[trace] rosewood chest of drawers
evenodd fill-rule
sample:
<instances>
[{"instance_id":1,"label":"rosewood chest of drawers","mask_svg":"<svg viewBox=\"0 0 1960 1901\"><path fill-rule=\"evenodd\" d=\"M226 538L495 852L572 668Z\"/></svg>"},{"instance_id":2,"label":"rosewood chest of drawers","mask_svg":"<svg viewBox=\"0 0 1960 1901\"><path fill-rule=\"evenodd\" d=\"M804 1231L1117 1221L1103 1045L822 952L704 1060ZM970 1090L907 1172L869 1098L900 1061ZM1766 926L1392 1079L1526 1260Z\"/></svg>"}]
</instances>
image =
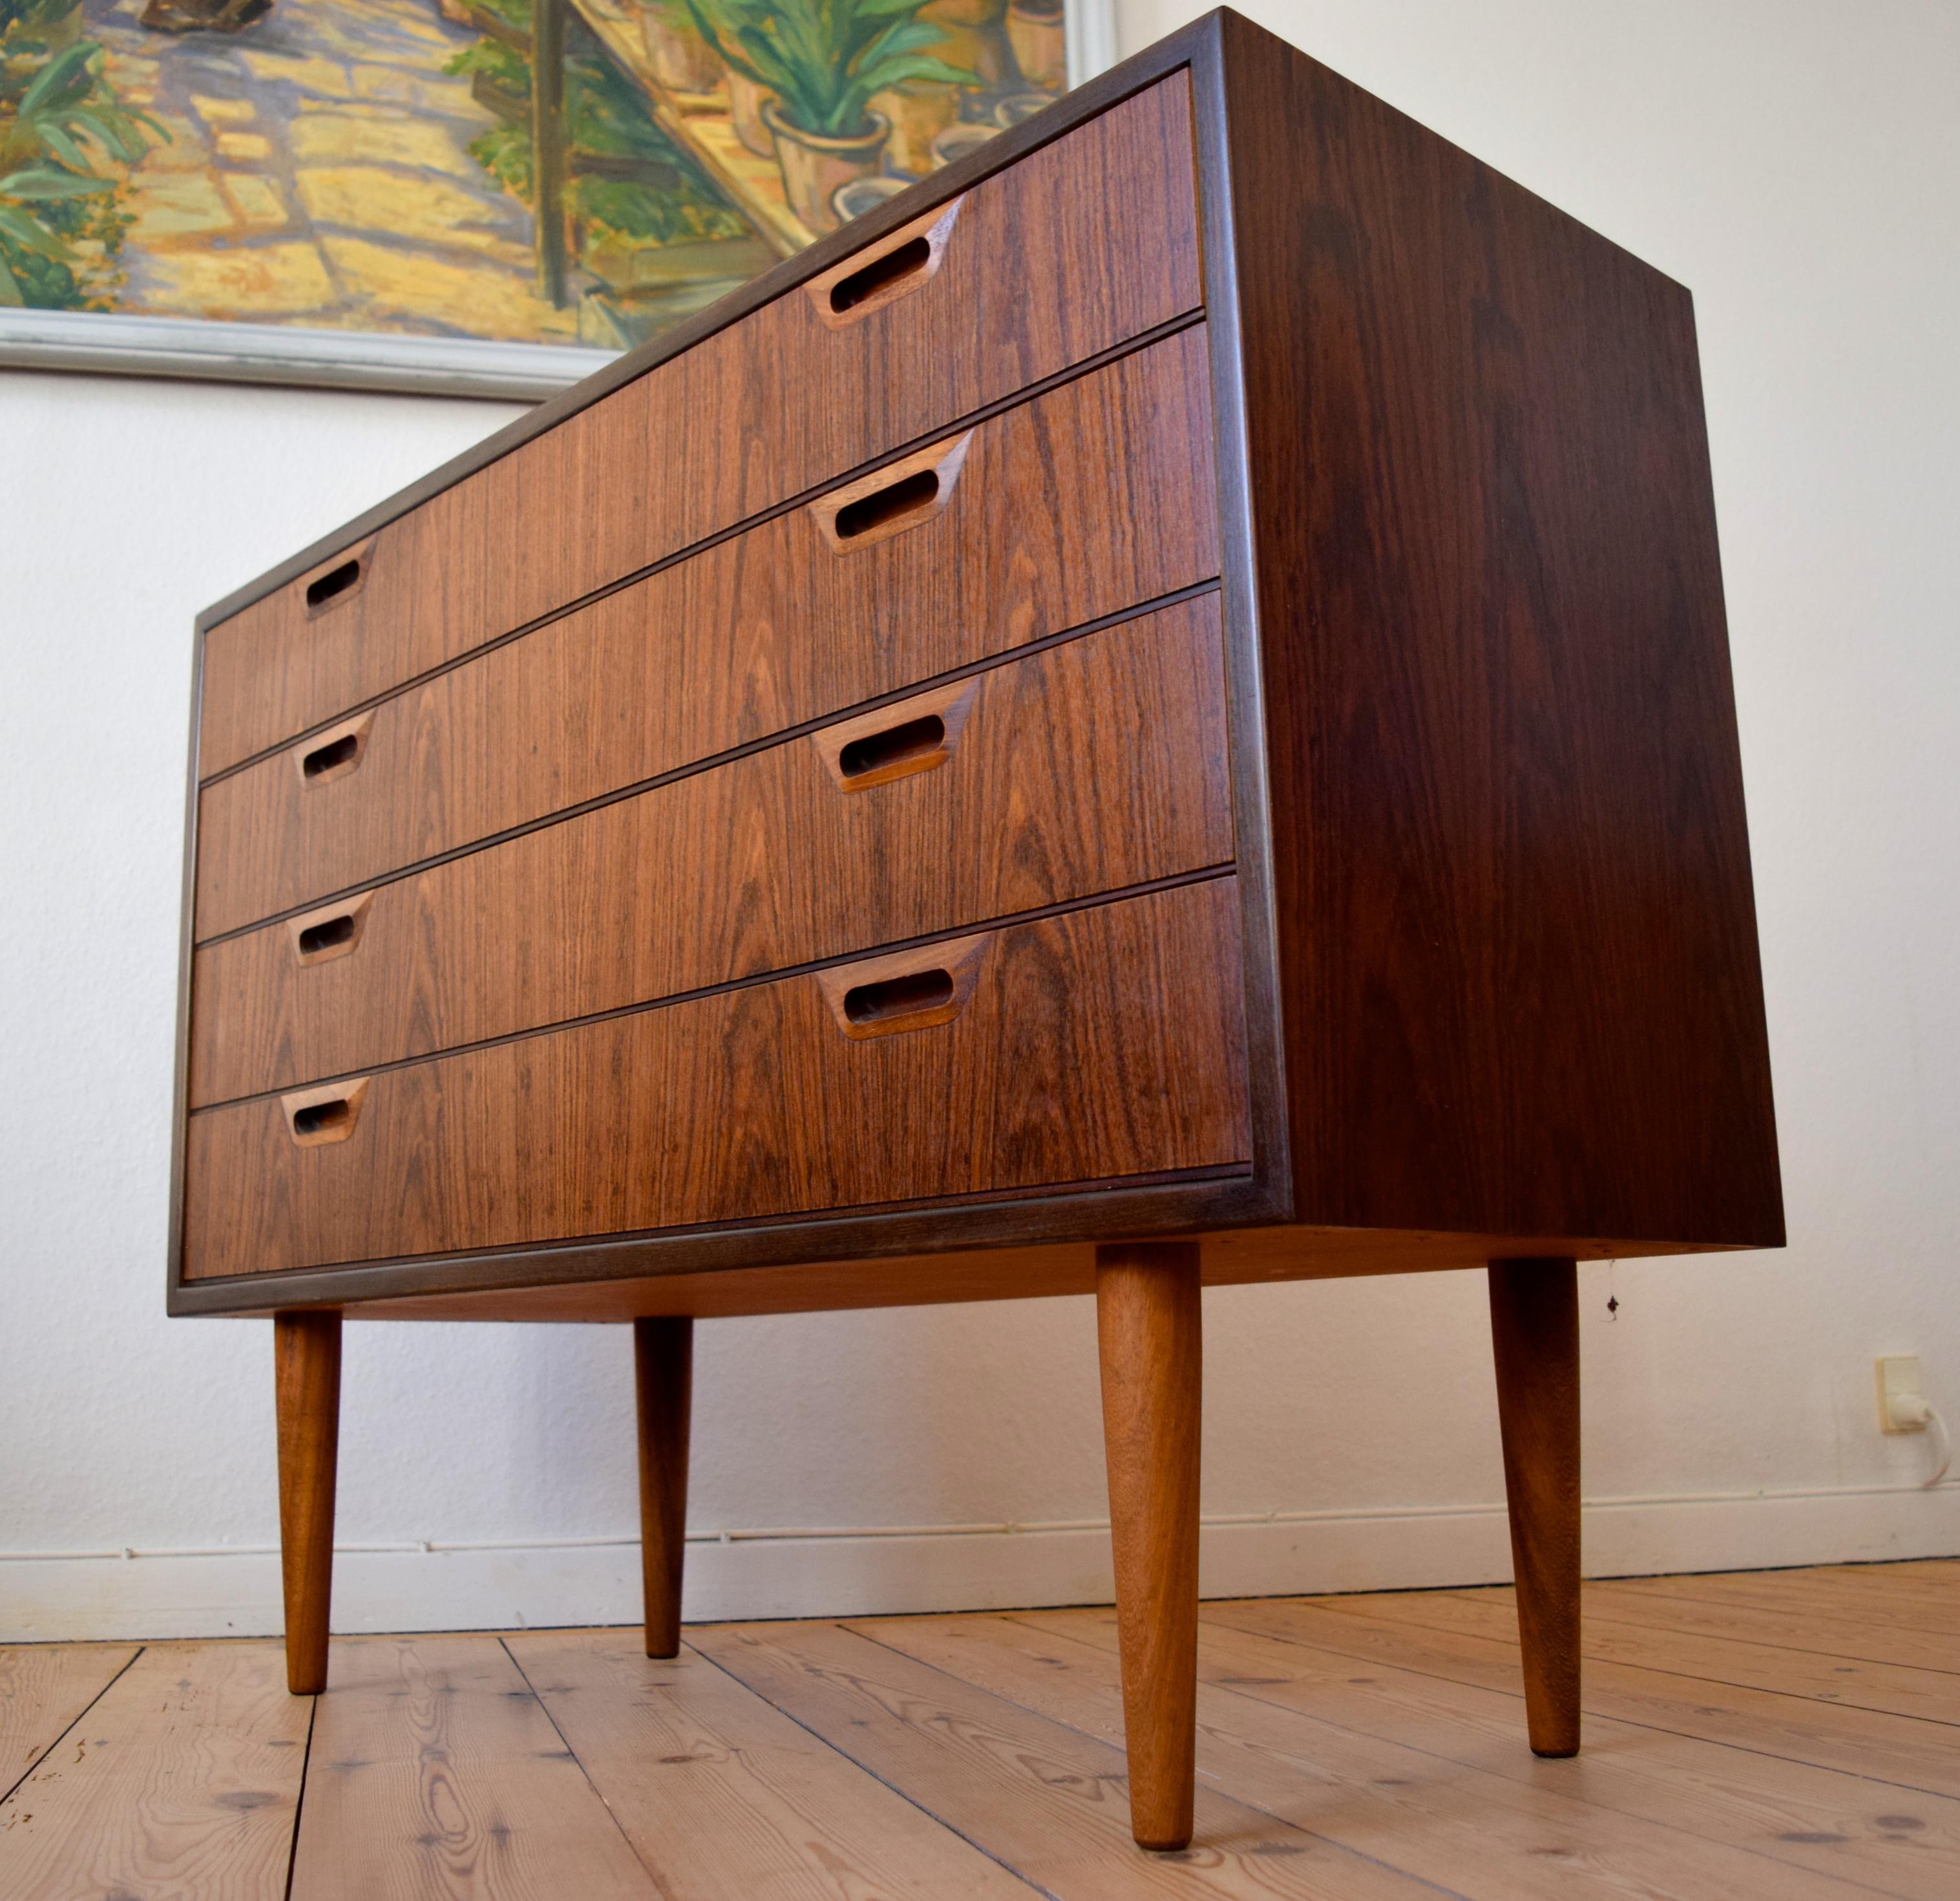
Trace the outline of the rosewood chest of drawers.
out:
<instances>
[{"instance_id":1,"label":"rosewood chest of drawers","mask_svg":"<svg viewBox=\"0 0 1960 1901\"><path fill-rule=\"evenodd\" d=\"M1690 298L1678 285L1306 58L1228 13L1212 15L883 206L300 556L200 618L170 1295L173 1313L275 1315L291 1680L324 1683L341 1317L632 1320L638 1349L649 1650L676 1646L695 1317L1071 1292L1097 1294L1136 1835L1176 1846L1191 1831L1200 1283L1488 1266L1534 1747L1577 1745L1577 1259L1778 1244L1781 1213L1743 807Z\"/></svg>"}]
</instances>

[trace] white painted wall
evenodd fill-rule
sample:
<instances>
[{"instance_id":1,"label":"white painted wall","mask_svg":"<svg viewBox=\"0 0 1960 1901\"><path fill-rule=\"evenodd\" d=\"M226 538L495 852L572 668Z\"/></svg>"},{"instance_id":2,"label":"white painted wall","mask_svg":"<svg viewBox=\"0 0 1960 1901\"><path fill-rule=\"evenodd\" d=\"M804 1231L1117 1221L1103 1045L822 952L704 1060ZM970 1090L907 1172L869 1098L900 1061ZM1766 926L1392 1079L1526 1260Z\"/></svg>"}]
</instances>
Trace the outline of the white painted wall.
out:
<instances>
[{"instance_id":1,"label":"white painted wall","mask_svg":"<svg viewBox=\"0 0 1960 1901\"><path fill-rule=\"evenodd\" d=\"M1793 1243L1784 1255L1588 1269L1583 1279L1590 1565L1606 1571L1960 1551L1960 1497L1919 1492L1928 1448L1874 1430L1871 1356L1919 1351L1936 1399L1960 1418L1960 549L1955 320L1960 306L1959 13L1929 0L1571 5L1570 0L1338 0L1252 8L1274 27L1694 286L1698 297L1741 704ZM172 981L189 626L194 610L504 420L491 405L0 374L0 858L6 928L0 931L0 1637L269 1629L277 1624L268 1326L164 1319L161 1302ZM707 1615L1069 1600L1106 1593L1103 1510L1091 1314L1082 1301L711 1323L699 1345L692 1524L705 1530L940 1527L940 1535L738 1540L694 1548L690 1611ZM1501 1575L1500 1480L1481 1285L1457 1275L1208 1296L1207 1508L1250 1520L1208 1534L1207 1587L1252 1591L1464 1580ZM345 1629L620 1619L633 1614L628 1342L621 1329L371 1326L349 1334L340 1528L342 1559L336 1620ZM1141 46L1182 15L1128 0L1126 42Z\"/></svg>"}]
</instances>

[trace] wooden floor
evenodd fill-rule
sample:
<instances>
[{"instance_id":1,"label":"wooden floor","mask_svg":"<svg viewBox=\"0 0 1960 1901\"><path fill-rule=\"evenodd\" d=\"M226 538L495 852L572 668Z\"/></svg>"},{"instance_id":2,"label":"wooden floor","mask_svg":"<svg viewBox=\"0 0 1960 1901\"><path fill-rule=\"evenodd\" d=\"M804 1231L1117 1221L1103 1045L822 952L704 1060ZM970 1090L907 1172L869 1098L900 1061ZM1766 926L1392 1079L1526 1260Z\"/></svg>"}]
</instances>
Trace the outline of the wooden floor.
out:
<instances>
[{"instance_id":1,"label":"wooden floor","mask_svg":"<svg viewBox=\"0 0 1960 1901\"><path fill-rule=\"evenodd\" d=\"M275 1643L251 1641L0 1648L0 1895L8 1901L831 1901L1303 1896L1335 1901L1668 1897L1960 1896L1960 1560L1591 1584L1587 1588L1585 1751L1573 1761L1538 1762L1527 1752L1510 1594L1497 1590L1217 1603L1204 1607L1197 1841L1182 1855L1144 1856L1128 1841L1112 1615L1105 1610L692 1627L677 1662L650 1662L623 1630L336 1639L325 1696L289 1698Z\"/></svg>"}]
</instances>

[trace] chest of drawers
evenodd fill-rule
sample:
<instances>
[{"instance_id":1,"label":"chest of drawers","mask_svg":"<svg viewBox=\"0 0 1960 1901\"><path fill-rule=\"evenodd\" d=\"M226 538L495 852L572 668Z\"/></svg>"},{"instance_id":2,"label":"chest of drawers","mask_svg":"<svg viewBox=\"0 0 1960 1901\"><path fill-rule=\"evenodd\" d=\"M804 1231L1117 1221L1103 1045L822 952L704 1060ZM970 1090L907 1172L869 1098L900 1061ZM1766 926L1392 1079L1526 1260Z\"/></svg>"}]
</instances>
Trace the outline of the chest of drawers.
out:
<instances>
[{"instance_id":1,"label":"chest of drawers","mask_svg":"<svg viewBox=\"0 0 1960 1901\"><path fill-rule=\"evenodd\" d=\"M1304 56L1224 12L1134 59L527 419L200 617L169 1295L173 1313L275 1315L291 1677L297 1690L323 1684L342 1317L619 1320L636 1329L649 1650L676 1643L692 1322L716 1316L1094 1291L1098 1301L1136 1834L1155 1847L1189 1836L1196 1603L1198 1310L1201 1283L1488 1266L1534 1747L1577 1747L1577 1259L1777 1245L1782 1220L1740 776L1690 300L1678 286Z\"/></svg>"}]
</instances>

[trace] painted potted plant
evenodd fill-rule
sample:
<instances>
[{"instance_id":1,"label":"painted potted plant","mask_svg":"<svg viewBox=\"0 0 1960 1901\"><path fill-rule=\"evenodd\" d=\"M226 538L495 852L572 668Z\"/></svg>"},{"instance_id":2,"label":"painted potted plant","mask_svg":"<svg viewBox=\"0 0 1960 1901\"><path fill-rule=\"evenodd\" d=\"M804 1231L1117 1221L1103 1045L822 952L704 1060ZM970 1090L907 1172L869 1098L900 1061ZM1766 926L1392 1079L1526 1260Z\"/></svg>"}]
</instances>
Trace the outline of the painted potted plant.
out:
<instances>
[{"instance_id":1,"label":"painted potted plant","mask_svg":"<svg viewBox=\"0 0 1960 1901\"><path fill-rule=\"evenodd\" d=\"M765 158L775 157L775 143L762 116L762 106L772 96L768 88L733 62L729 50L733 33L733 17L741 8L725 0L699 0L689 8L691 17L704 40L724 62L732 125L738 142L751 153Z\"/></svg>"},{"instance_id":2,"label":"painted potted plant","mask_svg":"<svg viewBox=\"0 0 1960 1901\"><path fill-rule=\"evenodd\" d=\"M691 17L684 0L641 0L639 16L641 37L654 81L667 91L700 94L714 90L721 79L721 65L710 40Z\"/></svg>"},{"instance_id":3,"label":"painted potted plant","mask_svg":"<svg viewBox=\"0 0 1960 1901\"><path fill-rule=\"evenodd\" d=\"M1058 91L1066 84L1066 46L1062 0L1010 0L1007 18L1007 37L1022 76L1032 86Z\"/></svg>"},{"instance_id":4,"label":"painted potted plant","mask_svg":"<svg viewBox=\"0 0 1960 1901\"><path fill-rule=\"evenodd\" d=\"M877 171L891 126L870 103L875 95L917 81L956 86L972 82L972 76L928 53L943 36L917 18L921 0L686 0L698 27L721 50L729 66L773 95L762 106L762 117L772 137L791 209L813 231L835 229L839 220L832 197L840 184Z\"/></svg>"},{"instance_id":5,"label":"painted potted plant","mask_svg":"<svg viewBox=\"0 0 1960 1901\"><path fill-rule=\"evenodd\" d=\"M952 64L972 69L982 82L991 86L1009 77L1012 69L1005 46L1003 22L1007 0L926 0L920 11L920 18L940 27L947 34L948 43L937 51Z\"/></svg>"}]
</instances>

